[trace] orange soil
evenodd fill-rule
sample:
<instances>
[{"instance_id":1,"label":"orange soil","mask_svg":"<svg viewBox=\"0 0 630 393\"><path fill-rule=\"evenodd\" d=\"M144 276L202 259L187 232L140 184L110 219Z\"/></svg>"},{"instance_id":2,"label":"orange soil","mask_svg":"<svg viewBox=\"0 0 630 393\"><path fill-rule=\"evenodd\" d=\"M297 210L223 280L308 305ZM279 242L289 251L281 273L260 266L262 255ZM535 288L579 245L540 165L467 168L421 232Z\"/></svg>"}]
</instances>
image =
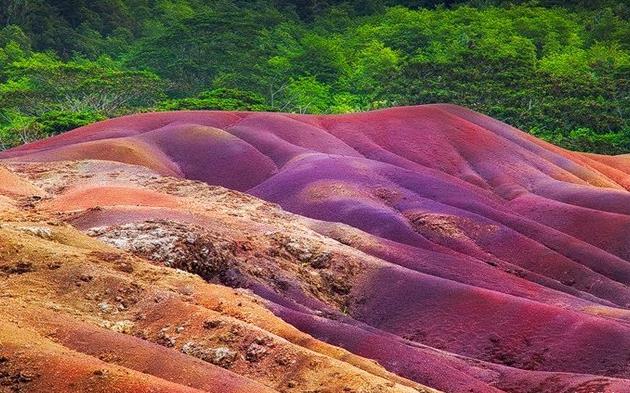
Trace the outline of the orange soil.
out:
<instances>
[{"instance_id":1,"label":"orange soil","mask_svg":"<svg viewBox=\"0 0 630 393\"><path fill-rule=\"evenodd\" d=\"M38 212L29 208L18 212L0 213L0 346L0 378L5 386L25 392L56 392L79 391L112 392L244 392L307 391L334 392L346 391L401 392L433 391L418 384L391 374L373 362L317 340L299 331L273 315L258 298L247 292L207 283L195 275L155 265L85 236L69 225L61 223L43 210ZM116 204L127 201L120 189L92 189L95 198L112 197ZM234 355L230 362L217 366L217 348ZM62 197L63 203L81 203L83 197ZM154 202L154 193L138 194ZM61 206L49 201L44 203L47 209Z\"/></svg>"}]
</instances>

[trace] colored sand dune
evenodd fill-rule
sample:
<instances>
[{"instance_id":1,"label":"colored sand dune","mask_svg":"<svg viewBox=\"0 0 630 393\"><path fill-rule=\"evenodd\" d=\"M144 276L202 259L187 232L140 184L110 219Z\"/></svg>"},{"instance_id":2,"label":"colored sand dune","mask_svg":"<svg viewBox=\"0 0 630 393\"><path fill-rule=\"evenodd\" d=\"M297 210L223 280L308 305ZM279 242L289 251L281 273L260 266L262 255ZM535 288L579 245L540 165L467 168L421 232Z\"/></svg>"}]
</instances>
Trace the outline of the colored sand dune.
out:
<instances>
[{"instance_id":1,"label":"colored sand dune","mask_svg":"<svg viewBox=\"0 0 630 393\"><path fill-rule=\"evenodd\" d=\"M98 357L115 383L167 390L171 384L211 392L208 379L229 380L234 391L258 391L262 386L277 391L402 391L429 387L448 392L630 392L630 156L609 157L565 151L483 115L452 105L425 105L346 115L323 116L233 112L183 112L140 114L98 123L1 153L0 211L5 210L3 229L15 237L14 246L1 249L12 261L5 270L6 291L30 311L19 315L11 310L11 301L2 301L2 312L24 326L60 363L71 351L77 370L89 369L86 357ZM48 219L66 222L69 233L41 240L79 258L64 269L39 268L18 274L20 260L34 254L44 267L53 257L17 247L24 222ZM227 313L246 329L262 331L225 337L232 330L203 331L202 308L236 296L227 286L249 290L238 294L253 302L252 309ZM111 303L105 288L126 280L137 282L144 289L121 309L103 310L99 305ZM173 369L146 370L145 359L153 355L186 363L201 359L181 381ZM122 257L144 266L131 272L109 272ZM23 344L7 331L17 328L8 322L2 333L18 353ZM92 279L77 286L74 277L85 269L96 269ZM102 359L102 347L117 348L116 360ZM210 283L173 273L172 267L199 275ZM281 360L280 347L303 360ZM154 292L176 293L152 304ZM337 386L322 375L334 375L342 381ZM102 247L116 257L93 254ZM86 383L86 376L76 371L77 384ZM137 372L118 378L121 368ZM225 319L223 308L209 307ZM218 352L234 360L225 364ZM51 338L53 327L62 332ZM114 251L102 242L126 251ZM89 299L77 304L77 295ZM31 286L36 295L24 293Z\"/></svg>"}]
</instances>

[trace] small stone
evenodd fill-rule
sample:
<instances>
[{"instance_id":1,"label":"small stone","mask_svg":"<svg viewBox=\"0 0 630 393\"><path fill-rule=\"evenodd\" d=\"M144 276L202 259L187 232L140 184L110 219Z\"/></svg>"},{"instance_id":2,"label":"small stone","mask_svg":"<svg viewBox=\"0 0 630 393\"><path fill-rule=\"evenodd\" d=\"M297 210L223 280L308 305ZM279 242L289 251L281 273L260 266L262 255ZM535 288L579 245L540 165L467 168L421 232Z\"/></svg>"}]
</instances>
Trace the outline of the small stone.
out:
<instances>
[{"instance_id":1,"label":"small stone","mask_svg":"<svg viewBox=\"0 0 630 393\"><path fill-rule=\"evenodd\" d=\"M303 252L305 253L301 253L297 256L300 261L305 263L309 261L313 256L312 254L308 252Z\"/></svg>"},{"instance_id":2,"label":"small stone","mask_svg":"<svg viewBox=\"0 0 630 393\"><path fill-rule=\"evenodd\" d=\"M218 327L221 326L222 322L223 321L217 320L205 320L203 323L203 327L206 329L213 329Z\"/></svg>"},{"instance_id":3,"label":"small stone","mask_svg":"<svg viewBox=\"0 0 630 393\"><path fill-rule=\"evenodd\" d=\"M275 358L275 362L279 365L283 366L287 366L291 365L296 362L295 361L292 357L286 354L282 354Z\"/></svg>"},{"instance_id":4,"label":"small stone","mask_svg":"<svg viewBox=\"0 0 630 393\"><path fill-rule=\"evenodd\" d=\"M59 269L62 265L62 263L57 261L53 262L51 262L47 264L47 266L50 270L54 270Z\"/></svg>"},{"instance_id":5,"label":"small stone","mask_svg":"<svg viewBox=\"0 0 630 393\"><path fill-rule=\"evenodd\" d=\"M87 274L81 274L81 277L80 275L79 279L84 282L88 282L92 281L93 277L91 275Z\"/></svg>"},{"instance_id":6,"label":"small stone","mask_svg":"<svg viewBox=\"0 0 630 393\"><path fill-rule=\"evenodd\" d=\"M117 265L118 270L125 273L133 273L134 270L132 265L126 262L122 262Z\"/></svg>"},{"instance_id":7,"label":"small stone","mask_svg":"<svg viewBox=\"0 0 630 393\"><path fill-rule=\"evenodd\" d=\"M214 354L212 359L212 363L224 367L229 367L236 359L236 353L228 348L224 347L220 347L213 350Z\"/></svg>"},{"instance_id":8,"label":"small stone","mask_svg":"<svg viewBox=\"0 0 630 393\"><path fill-rule=\"evenodd\" d=\"M200 344L191 341L182 346L182 352L188 355L193 356L205 361L224 368L229 368L233 364L238 354L226 347L206 348Z\"/></svg>"},{"instance_id":9,"label":"small stone","mask_svg":"<svg viewBox=\"0 0 630 393\"><path fill-rule=\"evenodd\" d=\"M176 339L173 337L166 334L166 330L169 328L163 328L160 332L157 342L162 345L168 347L174 347L176 343Z\"/></svg>"},{"instance_id":10,"label":"small stone","mask_svg":"<svg viewBox=\"0 0 630 393\"><path fill-rule=\"evenodd\" d=\"M266 347L255 342L248 347L248 348L246 352L246 360L253 362L259 361L261 359L265 356L267 352L267 348Z\"/></svg>"},{"instance_id":11,"label":"small stone","mask_svg":"<svg viewBox=\"0 0 630 393\"><path fill-rule=\"evenodd\" d=\"M310 264L313 268L320 269L326 268L330 266L331 258L332 260L332 255L328 252L324 252L324 253L316 255L315 257L311 259Z\"/></svg>"},{"instance_id":12,"label":"small stone","mask_svg":"<svg viewBox=\"0 0 630 393\"><path fill-rule=\"evenodd\" d=\"M19 372L17 380L20 382L29 382L33 380L34 379L34 375L30 373L26 372Z\"/></svg>"},{"instance_id":13,"label":"small stone","mask_svg":"<svg viewBox=\"0 0 630 393\"><path fill-rule=\"evenodd\" d=\"M129 320L122 320L114 323L109 326L109 329L119 333L130 334L132 333L132 330L134 326L133 322Z\"/></svg>"}]
</instances>

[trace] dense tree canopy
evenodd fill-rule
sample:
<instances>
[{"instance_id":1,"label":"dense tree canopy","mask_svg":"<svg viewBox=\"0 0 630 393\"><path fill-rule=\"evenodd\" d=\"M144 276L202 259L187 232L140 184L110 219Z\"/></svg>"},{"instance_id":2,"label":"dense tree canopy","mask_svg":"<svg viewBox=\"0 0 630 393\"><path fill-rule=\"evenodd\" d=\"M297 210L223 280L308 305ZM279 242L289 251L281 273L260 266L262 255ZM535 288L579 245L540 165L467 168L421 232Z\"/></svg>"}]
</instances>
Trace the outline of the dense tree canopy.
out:
<instances>
[{"instance_id":1,"label":"dense tree canopy","mask_svg":"<svg viewBox=\"0 0 630 393\"><path fill-rule=\"evenodd\" d=\"M132 112L151 110L204 109L291 111L302 113L340 113L400 105L447 102L468 106L568 148L614 154L630 152L629 100L630 52L630 8L622 1L606 0L565 2L554 0L527 1L331 0L219 0L210 2L201 0L8 0L0 13L0 149L97 120Z\"/></svg>"}]
</instances>

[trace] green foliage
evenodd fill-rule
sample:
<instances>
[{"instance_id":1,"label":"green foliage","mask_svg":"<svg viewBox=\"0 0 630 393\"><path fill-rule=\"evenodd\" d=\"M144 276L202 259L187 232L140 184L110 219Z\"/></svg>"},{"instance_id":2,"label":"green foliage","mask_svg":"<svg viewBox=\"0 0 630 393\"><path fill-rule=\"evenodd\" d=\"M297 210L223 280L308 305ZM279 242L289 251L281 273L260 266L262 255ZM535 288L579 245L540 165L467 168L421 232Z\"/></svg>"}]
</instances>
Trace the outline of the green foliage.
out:
<instances>
[{"instance_id":1,"label":"green foliage","mask_svg":"<svg viewBox=\"0 0 630 393\"><path fill-rule=\"evenodd\" d=\"M38 123L41 125L41 131L49 135L58 134L76 128L102 120L106 119L106 117L97 112L91 111L83 111L75 112L56 110L54 111L46 112L37 119Z\"/></svg>"},{"instance_id":2,"label":"green foliage","mask_svg":"<svg viewBox=\"0 0 630 393\"><path fill-rule=\"evenodd\" d=\"M312 75L307 77L303 77L290 81L286 89L287 105L291 110L301 113L323 113L326 109L330 107L330 92L329 87L325 84L320 82Z\"/></svg>"},{"instance_id":3,"label":"green foliage","mask_svg":"<svg viewBox=\"0 0 630 393\"><path fill-rule=\"evenodd\" d=\"M37 52L18 59L6 66L4 74L7 80L0 86L0 93L5 105L9 107L18 108L23 112L36 115L52 109L73 110L73 111L92 110L99 111L109 116L114 116L130 109L150 106L163 96L160 78L151 72L143 71L126 70L117 62L104 56L92 61L78 58L64 62L53 54Z\"/></svg>"},{"instance_id":4,"label":"green foliage","mask_svg":"<svg viewBox=\"0 0 630 393\"><path fill-rule=\"evenodd\" d=\"M7 145L22 143L32 137L54 133L105 117L146 110L204 109L286 111L302 113L341 113L400 105L451 102L478 110L568 148L606 153L630 152L628 113L630 106L630 7L622 0L608 0L563 2L559 0L442 0L221 0L210 2L195 0L56 0L7 0L0 10L0 134Z\"/></svg>"},{"instance_id":5,"label":"green foliage","mask_svg":"<svg viewBox=\"0 0 630 393\"><path fill-rule=\"evenodd\" d=\"M585 128L580 128L572 130L567 134L560 132L541 132L533 129L532 133L538 137L565 148L578 151L605 152L608 154L623 154L630 151L630 128L625 128L619 132L597 133L592 130Z\"/></svg>"},{"instance_id":6,"label":"green foliage","mask_svg":"<svg viewBox=\"0 0 630 393\"><path fill-rule=\"evenodd\" d=\"M251 85L255 76L251 71L252 67L262 55L258 43L258 37L266 26L271 26L282 20L281 15L272 9L257 7L255 3L251 8L240 7L230 2L220 2L210 5L196 5L189 10L182 5L184 1L173 2L165 0L158 3L158 12L164 13L155 20L148 20L145 26L145 33L130 49L127 59L130 66L155 70L162 77L170 81L169 93L175 97L190 96L197 94L209 86L218 87L227 86L212 86L216 79L230 79L232 84L243 86Z\"/></svg>"},{"instance_id":7,"label":"green foliage","mask_svg":"<svg viewBox=\"0 0 630 393\"><path fill-rule=\"evenodd\" d=\"M5 43L0 49L0 147L5 148L75 128L96 121L150 107L164 98L164 82L153 72L127 69L121 62L104 55L92 60L77 57L69 60L63 60L53 52L33 52L23 34L12 25L0 31L0 41Z\"/></svg>"},{"instance_id":8,"label":"green foliage","mask_svg":"<svg viewBox=\"0 0 630 393\"><path fill-rule=\"evenodd\" d=\"M48 136L61 133L72 129L98 121L106 119L106 117L96 112L86 111L75 112L56 110L46 112L39 116L28 116L13 110L4 110L0 112L0 149L4 149L13 146L33 141Z\"/></svg>"},{"instance_id":9,"label":"green foliage","mask_svg":"<svg viewBox=\"0 0 630 393\"><path fill-rule=\"evenodd\" d=\"M21 144L33 141L45 135L42 131L40 126L33 117L24 115L19 112L4 109L0 111L0 149L4 149Z\"/></svg>"},{"instance_id":10,"label":"green foliage","mask_svg":"<svg viewBox=\"0 0 630 393\"><path fill-rule=\"evenodd\" d=\"M266 105L264 97L256 93L234 89L220 88L209 91L206 91L193 98L172 99L164 101L158 104L157 109L169 111L180 110L226 110L249 111L264 111L272 109Z\"/></svg>"}]
</instances>

